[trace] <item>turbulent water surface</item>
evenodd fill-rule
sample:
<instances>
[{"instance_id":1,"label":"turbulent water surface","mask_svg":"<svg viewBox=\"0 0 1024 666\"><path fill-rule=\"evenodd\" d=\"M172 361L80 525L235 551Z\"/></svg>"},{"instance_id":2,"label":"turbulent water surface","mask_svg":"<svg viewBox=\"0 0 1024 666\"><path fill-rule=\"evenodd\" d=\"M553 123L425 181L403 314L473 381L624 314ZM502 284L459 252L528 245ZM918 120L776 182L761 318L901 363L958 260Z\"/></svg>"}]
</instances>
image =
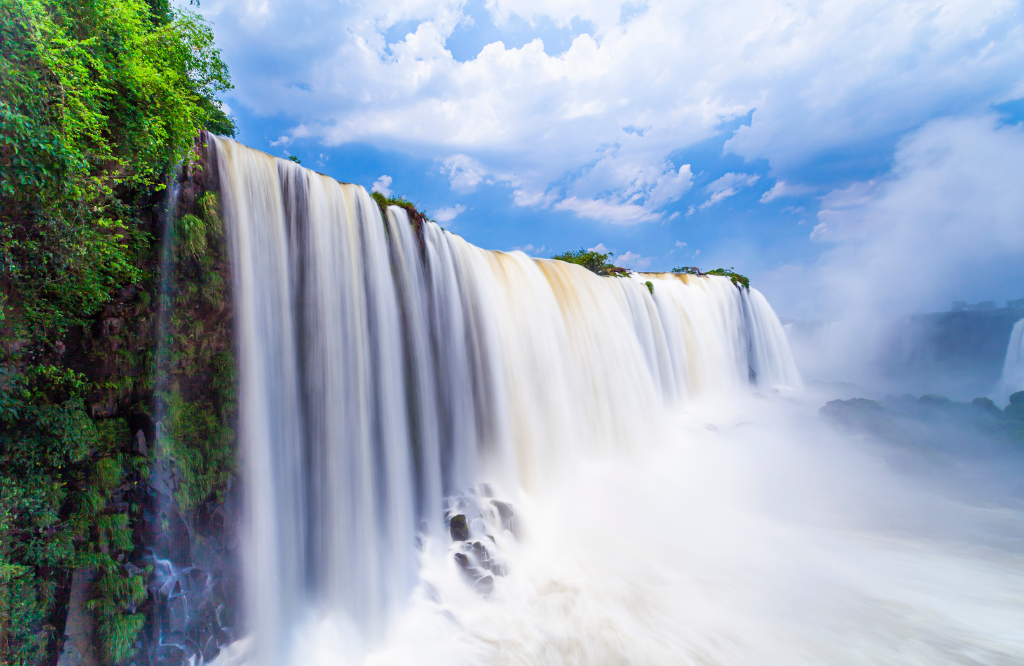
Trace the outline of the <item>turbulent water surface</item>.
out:
<instances>
[{"instance_id":1,"label":"turbulent water surface","mask_svg":"<svg viewBox=\"0 0 1024 666\"><path fill-rule=\"evenodd\" d=\"M403 209L391 206L384 220L368 193L224 139L215 142L232 255L241 385L241 426L248 511L245 550L249 637L225 649L218 662L244 664L928 664L1018 664L1024 659L1024 571L1019 488L980 503L940 472L917 473L913 455L893 456L879 445L830 429L803 391L780 322L759 292L737 288L726 278L654 274L602 279L576 265L478 249L430 222L416 230Z\"/></svg>"}]
</instances>

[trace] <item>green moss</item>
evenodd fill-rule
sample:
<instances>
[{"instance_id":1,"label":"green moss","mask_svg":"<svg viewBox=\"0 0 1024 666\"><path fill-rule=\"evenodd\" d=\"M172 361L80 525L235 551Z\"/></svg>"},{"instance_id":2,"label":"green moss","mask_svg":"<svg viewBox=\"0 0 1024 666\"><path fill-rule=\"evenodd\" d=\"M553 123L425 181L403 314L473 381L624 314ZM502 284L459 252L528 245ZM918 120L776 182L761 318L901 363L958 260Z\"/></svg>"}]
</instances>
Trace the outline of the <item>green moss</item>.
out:
<instances>
[{"instance_id":1,"label":"green moss","mask_svg":"<svg viewBox=\"0 0 1024 666\"><path fill-rule=\"evenodd\" d=\"M181 509L187 511L215 495L222 502L227 481L234 472L234 432L224 421L210 403L202 401L186 402L175 388L167 398L167 410L163 437L160 442L161 456L172 459L176 463L181 475L181 481L175 492L175 499Z\"/></svg>"},{"instance_id":2,"label":"green moss","mask_svg":"<svg viewBox=\"0 0 1024 666\"><path fill-rule=\"evenodd\" d=\"M651 294L652 296L654 291L654 286L652 282L650 281L645 282L645 283Z\"/></svg>"}]
</instances>

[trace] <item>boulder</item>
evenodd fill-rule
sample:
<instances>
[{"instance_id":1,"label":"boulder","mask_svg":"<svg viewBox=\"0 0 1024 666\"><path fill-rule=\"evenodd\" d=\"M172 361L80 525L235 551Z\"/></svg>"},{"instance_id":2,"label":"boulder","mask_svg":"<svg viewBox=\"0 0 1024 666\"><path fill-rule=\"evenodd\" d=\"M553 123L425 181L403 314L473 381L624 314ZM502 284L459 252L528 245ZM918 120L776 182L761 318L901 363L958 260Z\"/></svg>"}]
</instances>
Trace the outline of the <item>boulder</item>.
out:
<instances>
[{"instance_id":1,"label":"boulder","mask_svg":"<svg viewBox=\"0 0 1024 666\"><path fill-rule=\"evenodd\" d=\"M507 503L492 499L491 503L497 511L502 524L502 527L517 536L517 528L512 507Z\"/></svg>"},{"instance_id":2,"label":"boulder","mask_svg":"<svg viewBox=\"0 0 1024 666\"><path fill-rule=\"evenodd\" d=\"M466 541L469 537L469 528L467 519L464 514L457 514L449 519L449 530L453 541Z\"/></svg>"}]
</instances>

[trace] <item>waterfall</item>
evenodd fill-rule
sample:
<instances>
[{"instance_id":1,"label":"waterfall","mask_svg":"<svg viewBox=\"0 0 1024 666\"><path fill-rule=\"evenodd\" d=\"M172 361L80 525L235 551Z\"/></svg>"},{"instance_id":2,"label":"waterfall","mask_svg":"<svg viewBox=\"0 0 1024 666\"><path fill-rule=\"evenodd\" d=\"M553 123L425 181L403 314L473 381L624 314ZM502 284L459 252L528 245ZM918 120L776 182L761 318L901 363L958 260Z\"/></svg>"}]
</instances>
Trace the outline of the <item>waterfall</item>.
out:
<instances>
[{"instance_id":1,"label":"waterfall","mask_svg":"<svg viewBox=\"0 0 1024 666\"><path fill-rule=\"evenodd\" d=\"M1005 404L1013 393L1024 390L1024 318L1016 322L1012 330L1010 339L1007 349L1000 381L995 391L994 399L1000 404Z\"/></svg>"},{"instance_id":2,"label":"waterfall","mask_svg":"<svg viewBox=\"0 0 1024 666\"><path fill-rule=\"evenodd\" d=\"M509 494L519 487L540 494L573 462L642 450L658 441L670 409L705 395L800 386L783 328L761 293L736 287L726 278L668 274L599 277L574 264L479 249L428 221L417 230L402 207L389 207L385 220L367 192L226 139L214 138L232 260L240 376L240 437L247 502L245 557L248 623L262 663L283 663L293 628L313 615L330 613L346 617L353 635L370 646L379 636L416 583L418 544L443 539L446 502L482 482Z\"/></svg>"}]
</instances>

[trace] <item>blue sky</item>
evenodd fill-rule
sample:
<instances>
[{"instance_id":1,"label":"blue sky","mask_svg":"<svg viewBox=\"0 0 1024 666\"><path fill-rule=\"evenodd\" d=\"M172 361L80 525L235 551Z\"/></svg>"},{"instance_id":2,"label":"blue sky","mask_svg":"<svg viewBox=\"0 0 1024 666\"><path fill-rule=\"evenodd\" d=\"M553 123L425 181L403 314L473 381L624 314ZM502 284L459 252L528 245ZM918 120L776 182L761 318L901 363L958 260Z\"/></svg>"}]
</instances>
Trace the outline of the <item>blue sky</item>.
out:
<instances>
[{"instance_id":1,"label":"blue sky","mask_svg":"<svg viewBox=\"0 0 1024 666\"><path fill-rule=\"evenodd\" d=\"M737 1L708 3L539 0L341 2L334 0L204 0L199 10L211 21L237 87L224 98L246 144L280 156L295 154L308 166L336 178L405 195L449 229L481 247L546 256L569 249L600 247L615 253L617 263L641 270L667 270L679 265L732 266L751 277L784 316L825 317L858 306L893 312L943 309L951 301L1024 298L1024 104L1024 12L1019 2Z\"/></svg>"}]
</instances>

